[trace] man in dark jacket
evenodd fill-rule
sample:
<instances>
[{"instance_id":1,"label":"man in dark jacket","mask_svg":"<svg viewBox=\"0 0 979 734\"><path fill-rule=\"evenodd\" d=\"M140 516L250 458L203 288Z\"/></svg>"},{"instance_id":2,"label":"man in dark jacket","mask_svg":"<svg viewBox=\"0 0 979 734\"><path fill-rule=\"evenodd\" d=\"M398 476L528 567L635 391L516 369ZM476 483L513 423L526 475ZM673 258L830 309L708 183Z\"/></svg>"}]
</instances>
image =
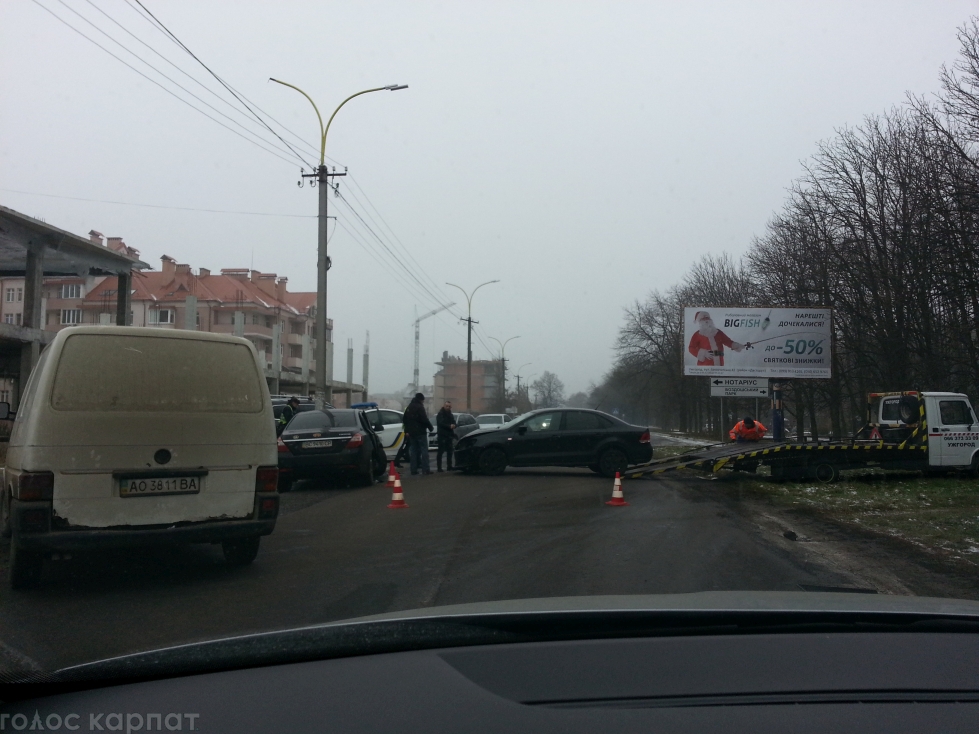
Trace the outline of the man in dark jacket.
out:
<instances>
[{"instance_id":1,"label":"man in dark jacket","mask_svg":"<svg viewBox=\"0 0 979 734\"><path fill-rule=\"evenodd\" d=\"M294 416L298 409L300 402L297 397L293 397L288 400L277 422L276 431L277 436L280 435L285 427Z\"/></svg>"},{"instance_id":2,"label":"man in dark jacket","mask_svg":"<svg viewBox=\"0 0 979 734\"><path fill-rule=\"evenodd\" d=\"M416 475L420 472L426 475L431 473L429 462L427 433L434 430L424 407L424 397L423 393L417 393L414 397L404 413L403 420L404 431L408 435L410 458L410 471L412 475Z\"/></svg>"},{"instance_id":3,"label":"man in dark jacket","mask_svg":"<svg viewBox=\"0 0 979 734\"><path fill-rule=\"evenodd\" d=\"M455 418L452 412L450 402L446 400L436 417L438 449L436 459L437 471L442 473L442 455L446 453L448 471L452 469L454 431L456 427Z\"/></svg>"}]
</instances>

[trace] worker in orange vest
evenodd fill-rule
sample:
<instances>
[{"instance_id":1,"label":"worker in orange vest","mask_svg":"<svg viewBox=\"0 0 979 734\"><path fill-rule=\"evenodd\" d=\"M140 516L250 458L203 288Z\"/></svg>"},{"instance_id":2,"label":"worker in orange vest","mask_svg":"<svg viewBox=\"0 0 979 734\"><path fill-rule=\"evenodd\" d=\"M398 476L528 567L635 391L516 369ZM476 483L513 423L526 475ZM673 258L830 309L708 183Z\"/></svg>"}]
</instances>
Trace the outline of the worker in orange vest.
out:
<instances>
[{"instance_id":1,"label":"worker in orange vest","mask_svg":"<svg viewBox=\"0 0 979 734\"><path fill-rule=\"evenodd\" d=\"M767 430L765 426L759 421L754 420L752 417L748 416L734 426L729 433L731 440L738 442L757 441L761 440L764 436Z\"/></svg>"}]
</instances>

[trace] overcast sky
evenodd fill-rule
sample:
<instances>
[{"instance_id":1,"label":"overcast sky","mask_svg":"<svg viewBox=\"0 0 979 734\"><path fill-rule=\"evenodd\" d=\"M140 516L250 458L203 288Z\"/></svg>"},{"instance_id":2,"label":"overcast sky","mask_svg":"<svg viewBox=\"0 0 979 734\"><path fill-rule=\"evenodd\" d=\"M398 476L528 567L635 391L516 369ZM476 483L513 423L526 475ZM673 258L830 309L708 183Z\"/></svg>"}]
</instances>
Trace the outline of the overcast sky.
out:
<instances>
[{"instance_id":1,"label":"overcast sky","mask_svg":"<svg viewBox=\"0 0 979 734\"><path fill-rule=\"evenodd\" d=\"M817 141L903 101L907 92L934 93L940 68L957 57L956 28L977 10L974 0L811 3L577 2L243 2L143 0L144 5L214 72L315 148L319 130L312 107L298 93L266 81L276 76L313 95L325 118L348 94L397 82L410 89L362 96L344 107L331 128L326 155L351 170L339 190L384 243L379 243L338 199L330 209L342 218L331 242L329 314L335 321L336 375L343 378L347 338L355 339L357 381L365 333L371 331L371 389L399 390L412 380L413 316L462 297L446 280L470 288L494 278L473 300L473 315L480 323L475 358L489 358L490 337L509 339L505 356L527 376L550 369L564 381L569 393L585 389L609 368L623 308L653 289L670 287L704 253L741 254L777 208ZM183 104L58 21L43 5L140 70L237 131L241 129L166 81L74 14L72 8L197 95L264 139L281 147L278 140L189 79L113 23L113 19L193 77L235 104L210 75L124 0L3 0L0 11L0 203L74 232L121 236L156 268L163 253L197 268L249 267L289 277L290 290L315 290L317 191L296 186L301 162L287 152L276 158ZM447 313L422 322L421 381L429 385L443 350L465 356L465 329ZM14 193L10 189L49 195L203 209L300 215L275 217L144 208ZM316 156L302 149L307 168Z\"/></svg>"}]
</instances>

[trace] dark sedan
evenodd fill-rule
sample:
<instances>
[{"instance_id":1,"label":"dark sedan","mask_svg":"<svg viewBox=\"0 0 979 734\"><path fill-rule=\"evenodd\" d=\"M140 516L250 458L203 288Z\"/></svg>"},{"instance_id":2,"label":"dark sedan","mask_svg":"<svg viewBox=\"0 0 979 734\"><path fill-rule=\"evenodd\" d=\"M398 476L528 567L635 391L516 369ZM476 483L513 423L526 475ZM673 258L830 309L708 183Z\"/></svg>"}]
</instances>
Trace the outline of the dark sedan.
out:
<instances>
[{"instance_id":1,"label":"dark sedan","mask_svg":"<svg viewBox=\"0 0 979 734\"><path fill-rule=\"evenodd\" d=\"M288 491L296 480L303 479L330 478L339 476L350 477L367 487L384 475L386 467L385 453L378 437L374 432L362 410L329 409L298 412L283 431L278 441L279 491Z\"/></svg>"},{"instance_id":2,"label":"dark sedan","mask_svg":"<svg viewBox=\"0 0 979 734\"><path fill-rule=\"evenodd\" d=\"M544 409L528 413L498 429L476 431L459 440L455 452L455 468L489 474L501 474L507 466L586 466L607 477L613 477L616 472L624 472L628 466L649 461L653 454L649 432L645 427L633 426L600 411L567 409Z\"/></svg>"}]
</instances>

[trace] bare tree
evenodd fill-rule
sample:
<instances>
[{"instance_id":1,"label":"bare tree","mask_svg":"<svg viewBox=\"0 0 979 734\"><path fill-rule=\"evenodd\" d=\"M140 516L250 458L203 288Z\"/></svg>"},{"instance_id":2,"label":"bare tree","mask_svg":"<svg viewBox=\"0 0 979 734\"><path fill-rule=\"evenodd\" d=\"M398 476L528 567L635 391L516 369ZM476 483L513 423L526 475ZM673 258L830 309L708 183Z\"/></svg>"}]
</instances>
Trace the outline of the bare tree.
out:
<instances>
[{"instance_id":1,"label":"bare tree","mask_svg":"<svg viewBox=\"0 0 979 734\"><path fill-rule=\"evenodd\" d=\"M565 387L562 381L554 374L548 371L544 371L540 377L531 384L531 388L535 395L535 402L537 407L542 408L556 407L564 402L564 391Z\"/></svg>"}]
</instances>

